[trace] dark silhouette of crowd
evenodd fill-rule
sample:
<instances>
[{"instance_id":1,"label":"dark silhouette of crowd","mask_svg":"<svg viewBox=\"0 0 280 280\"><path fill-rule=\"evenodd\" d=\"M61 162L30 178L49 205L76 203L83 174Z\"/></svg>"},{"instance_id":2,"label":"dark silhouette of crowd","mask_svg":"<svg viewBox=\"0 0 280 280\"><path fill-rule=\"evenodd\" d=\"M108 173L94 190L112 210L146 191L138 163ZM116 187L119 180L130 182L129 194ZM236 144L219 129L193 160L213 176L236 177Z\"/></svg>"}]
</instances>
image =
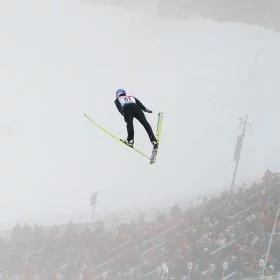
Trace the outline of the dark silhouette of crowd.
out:
<instances>
[{"instance_id":1,"label":"dark silhouette of crowd","mask_svg":"<svg viewBox=\"0 0 280 280\"><path fill-rule=\"evenodd\" d=\"M210 198L205 198L198 200L195 206L181 205L175 205L168 211L163 211L151 222L143 218L127 223L122 223L112 227L107 227L101 222L97 222L94 227L90 225L81 225L70 223L64 227L54 227L48 228L40 226L17 226L13 229L10 239L0 241L0 280L121 280L165 280L195 280L246 279L260 276L262 271L272 279L280 279L277 275L280 271L280 219L274 223L280 202L280 178L268 171L262 180L254 183L247 187L223 192ZM266 254L271 239L271 250ZM274 226L275 234L271 235Z\"/></svg>"}]
</instances>

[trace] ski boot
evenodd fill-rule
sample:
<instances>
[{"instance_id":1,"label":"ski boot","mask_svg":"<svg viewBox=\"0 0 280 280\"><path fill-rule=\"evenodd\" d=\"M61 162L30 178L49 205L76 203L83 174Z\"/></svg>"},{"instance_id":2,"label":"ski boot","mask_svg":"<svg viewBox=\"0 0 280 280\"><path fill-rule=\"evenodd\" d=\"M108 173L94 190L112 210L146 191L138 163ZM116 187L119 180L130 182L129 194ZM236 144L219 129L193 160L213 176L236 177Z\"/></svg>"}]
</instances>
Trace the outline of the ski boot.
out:
<instances>
[{"instance_id":1,"label":"ski boot","mask_svg":"<svg viewBox=\"0 0 280 280\"><path fill-rule=\"evenodd\" d=\"M127 145L131 147L132 148L133 148L134 142L134 140L127 140L126 143L127 141Z\"/></svg>"},{"instance_id":2,"label":"ski boot","mask_svg":"<svg viewBox=\"0 0 280 280\"><path fill-rule=\"evenodd\" d=\"M156 150L158 149L158 141L156 140L157 141L152 141L153 149Z\"/></svg>"},{"instance_id":3,"label":"ski boot","mask_svg":"<svg viewBox=\"0 0 280 280\"><path fill-rule=\"evenodd\" d=\"M121 141L130 147L133 148L134 142L134 140L132 140L120 139Z\"/></svg>"}]
</instances>

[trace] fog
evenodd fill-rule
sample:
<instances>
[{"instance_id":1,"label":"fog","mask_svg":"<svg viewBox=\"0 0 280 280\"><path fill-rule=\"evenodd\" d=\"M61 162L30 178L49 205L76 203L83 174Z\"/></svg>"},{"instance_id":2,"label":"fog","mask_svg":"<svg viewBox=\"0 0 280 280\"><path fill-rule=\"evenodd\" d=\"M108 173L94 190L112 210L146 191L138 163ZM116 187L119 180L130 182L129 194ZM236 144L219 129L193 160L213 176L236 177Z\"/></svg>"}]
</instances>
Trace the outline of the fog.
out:
<instances>
[{"instance_id":1,"label":"fog","mask_svg":"<svg viewBox=\"0 0 280 280\"><path fill-rule=\"evenodd\" d=\"M280 135L278 130L279 110L279 65L280 33L259 26L240 23L218 22L200 17L178 20L167 17L163 18L129 9L99 5L79 0L27 1L11 0L0 2L0 32L1 36L0 53L0 141L1 145L0 160L0 189L1 229L9 228L18 222L38 223L46 225L64 223L70 219L80 223L90 220L90 197L93 192L99 192L97 218L118 209L145 209L171 205L176 201L216 192L229 187L234 166L233 159L236 138L240 132L236 127L240 116L248 114L252 129L246 134L237 183L260 178L267 168L279 172L278 160ZM117 144L94 127L82 115L86 111L92 118L121 136L126 137L125 123L113 104L116 88L125 88L130 93L136 96L155 113L147 116L152 125L156 124L156 112L161 111L165 113L165 126L157 164L152 167L142 158L128 149ZM143 128L136 122L136 145L150 154L151 146Z\"/></svg>"}]
</instances>

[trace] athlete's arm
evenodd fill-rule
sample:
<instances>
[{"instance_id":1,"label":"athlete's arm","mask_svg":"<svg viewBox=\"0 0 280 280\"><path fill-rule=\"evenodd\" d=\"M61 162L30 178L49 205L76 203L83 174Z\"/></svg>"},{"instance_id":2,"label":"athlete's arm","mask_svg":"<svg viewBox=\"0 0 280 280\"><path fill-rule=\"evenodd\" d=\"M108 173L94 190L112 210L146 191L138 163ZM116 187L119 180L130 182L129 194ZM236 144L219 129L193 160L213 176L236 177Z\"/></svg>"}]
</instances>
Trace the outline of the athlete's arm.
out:
<instances>
[{"instance_id":1,"label":"athlete's arm","mask_svg":"<svg viewBox=\"0 0 280 280\"><path fill-rule=\"evenodd\" d=\"M118 99L116 99L115 102L114 102L119 112L123 115L122 107Z\"/></svg>"},{"instance_id":2,"label":"athlete's arm","mask_svg":"<svg viewBox=\"0 0 280 280\"><path fill-rule=\"evenodd\" d=\"M150 113L152 113L152 111L146 108L138 99L134 97L137 105L145 112Z\"/></svg>"}]
</instances>

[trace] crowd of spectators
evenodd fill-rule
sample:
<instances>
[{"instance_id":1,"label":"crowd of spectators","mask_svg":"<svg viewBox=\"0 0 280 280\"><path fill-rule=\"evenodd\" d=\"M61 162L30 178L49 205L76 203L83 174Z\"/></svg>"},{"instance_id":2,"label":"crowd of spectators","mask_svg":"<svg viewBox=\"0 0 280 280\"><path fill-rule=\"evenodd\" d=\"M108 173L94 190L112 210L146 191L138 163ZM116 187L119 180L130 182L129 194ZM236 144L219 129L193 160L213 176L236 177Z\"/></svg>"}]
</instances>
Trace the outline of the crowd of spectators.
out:
<instances>
[{"instance_id":1,"label":"crowd of spectators","mask_svg":"<svg viewBox=\"0 0 280 280\"><path fill-rule=\"evenodd\" d=\"M249 187L231 191L225 191L210 198L204 198L194 207L189 207L174 205L169 212L160 213L154 221L146 221L142 218L136 222L122 223L113 228L105 227L102 222L96 223L95 227L70 223L65 227L57 227L47 228L27 225L14 227L9 241L0 240L0 280L142 280L194 280L245 279L258 276L264 271L266 275L275 275L280 272L280 219L276 220L280 202L280 182L279 177L267 172L263 180L255 183ZM267 256L270 240L272 240L270 252ZM275 233L271 236L274 227Z\"/></svg>"}]
</instances>

